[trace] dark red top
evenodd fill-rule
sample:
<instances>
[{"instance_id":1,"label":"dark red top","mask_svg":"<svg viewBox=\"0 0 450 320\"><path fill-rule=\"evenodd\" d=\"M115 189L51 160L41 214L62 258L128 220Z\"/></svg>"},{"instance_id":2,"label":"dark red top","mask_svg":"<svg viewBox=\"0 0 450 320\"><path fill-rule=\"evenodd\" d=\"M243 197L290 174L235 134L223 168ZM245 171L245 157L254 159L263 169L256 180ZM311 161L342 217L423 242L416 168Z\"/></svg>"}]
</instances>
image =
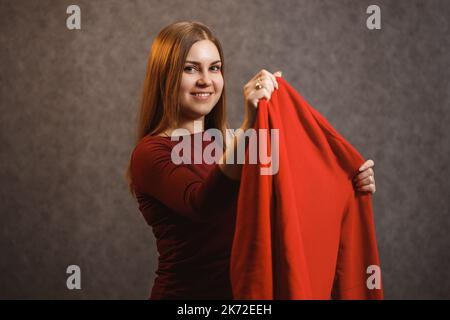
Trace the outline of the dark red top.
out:
<instances>
[{"instance_id":1,"label":"dark red top","mask_svg":"<svg viewBox=\"0 0 450 320\"><path fill-rule=\"evenodd\" d=\"M132 153L131 174L140 210L148 224L152 227L156 240L159 257L158 268L150 299L232 299L229 273L229 262L234 229L237 198L239 187L239 182L226 177L216 164L173 164L171 157L172 148L180 142L172 141L170 137L146 136L138 144ZM190 134L192 142L191 159L194 159L194 152L202 152L207 145L216 142L202 141L197 149L193 142L195 137L202 139L203 133Z\"/></svg>"}]
</instances>

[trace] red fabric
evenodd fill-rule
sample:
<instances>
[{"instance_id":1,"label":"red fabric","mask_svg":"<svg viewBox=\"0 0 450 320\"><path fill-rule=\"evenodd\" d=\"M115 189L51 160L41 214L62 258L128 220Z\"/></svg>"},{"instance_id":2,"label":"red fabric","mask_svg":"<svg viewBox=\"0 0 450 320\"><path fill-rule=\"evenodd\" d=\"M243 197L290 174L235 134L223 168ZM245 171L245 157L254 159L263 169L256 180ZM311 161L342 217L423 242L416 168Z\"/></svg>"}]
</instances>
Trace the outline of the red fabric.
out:
<instances>
[{"instance_id":1,"label":"red fabric","mask_svg":"<svg viewBox=\"0 0 450 320\"><path fill-rule=\"evenodd\" d=\"M242 173L237 212L235 233L231 255L230 273L234 299L383 299L383 289L367 289L366 282L369 276L366 272L368 265L379 265L372 208L371 193L357 193L351 183L364 161L361 155L315 110L282 78L277 78L280 88L274 91L269 102L264 99L260 100L254 129L279 129L279 172L275 175L260 175L260 164L245 164Z\"/></svg>"}]
</instances>

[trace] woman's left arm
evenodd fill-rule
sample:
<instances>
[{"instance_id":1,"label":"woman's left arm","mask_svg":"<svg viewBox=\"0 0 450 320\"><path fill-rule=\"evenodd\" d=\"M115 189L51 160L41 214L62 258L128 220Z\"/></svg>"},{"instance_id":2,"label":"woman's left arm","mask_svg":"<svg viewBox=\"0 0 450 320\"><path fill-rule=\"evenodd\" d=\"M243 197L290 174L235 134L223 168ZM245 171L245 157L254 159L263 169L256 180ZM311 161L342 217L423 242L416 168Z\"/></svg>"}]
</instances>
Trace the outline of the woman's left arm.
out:
<instances>
[{"instance_id":1,"label":"woman's left arm","mask_svg":"<svg viewBox=\"0 0 450 320\"><path fill-rule=\"evenodd\" d=\"M376 189L374 175L373 166L374 168L374 161L372 160L367 160L359 169L360 173L353 179L353 183L356 190L358 191L375 193Z\"/></svg>"}]
</instances>

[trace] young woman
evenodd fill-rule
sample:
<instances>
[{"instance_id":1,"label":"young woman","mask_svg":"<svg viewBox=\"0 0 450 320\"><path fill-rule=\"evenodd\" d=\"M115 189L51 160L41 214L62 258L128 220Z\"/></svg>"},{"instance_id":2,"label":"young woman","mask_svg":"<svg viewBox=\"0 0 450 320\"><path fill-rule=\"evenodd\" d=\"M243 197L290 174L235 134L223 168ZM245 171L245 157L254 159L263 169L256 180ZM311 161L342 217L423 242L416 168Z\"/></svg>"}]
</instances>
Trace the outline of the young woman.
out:
<instances>
[{"instance_id":1,"label":"young woman","mask_svg":"<svg viewBox=\"0 0 450 320\"><path fill-rule=\"evenodd\" d=\"M184 164L178 165L173 162L171 156L172 150L178 142L171 139L171 135L179 128L187 129L192 139L201 138L201 147L192 144L191 155L202 151L211 143L218 143L204 138L207 129L215 128L221 131L225 138L227 129L224 72L224 59L221 44L213 35L207 26L197 22L178 22L165 27L154 40L149 57L139 117L137 142L131 157L128 172L130 190L137 200L139 208L147 222L152 228L156 239L159 256L157 275L151 293L150 299L231 299L232 295L229 277L229 261L234 229L236 205L241 169L240 164L226 164L226 160L234 151L243 138L242 132L253 125L259 99L270 99L272 92L278 88L277 77L281 77L281 72L271 73L265 70L260 71L243 87L245 117L240 129L230 144L222 144L224 149L222 160L217 163ZM361 172L355 181L355 187L360 191L375 192L375 186L372 160L368 160L361 168Z\"/></svg>"}]
</instances>

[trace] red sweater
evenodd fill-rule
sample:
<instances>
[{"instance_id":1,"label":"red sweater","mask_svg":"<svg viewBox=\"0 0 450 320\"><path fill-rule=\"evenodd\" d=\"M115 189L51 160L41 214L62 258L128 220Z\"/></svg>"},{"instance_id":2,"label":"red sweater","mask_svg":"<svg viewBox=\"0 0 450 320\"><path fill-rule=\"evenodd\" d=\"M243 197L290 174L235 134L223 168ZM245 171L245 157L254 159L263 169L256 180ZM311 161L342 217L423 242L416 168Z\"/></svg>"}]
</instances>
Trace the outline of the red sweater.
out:
<instances>
[{"instance_id":1,"label":"red sweater","mask_svg":"<svg viewBox=\"0 0 450 320\"><path fill-rule=\"evenodd\" d=\"M260 100L255 129L279 129L279 166L277 175L260 175L261 165L244 165L242 173L235 232L231 258L231 276L233 295L236 299L382 299L383 289L367 288L366 283L370 275L366 269L373 265L379 266L371 199L371 193L360 193L354 190L352 179L364 161L361 155L315 110L282 78L278 78L279 89L273 92L270 102Z\"/></svg>"},{"instance_id":2,"label":"red sweater","mask_svg":"<svg viewBox=\"0 0 450 320\"><path fill-rule=\"evenodd\" d=\"M140 210L155 235L159 257L158 268L150 299L231 299L232 295L229 277L229 263L233 234L239 181L232 180L225 176L216 164L191 164L175 165L171 159L171 149L179 142L173 141L168 137L147 136L140 141L133 152L131 166L132 179L137 195ZM210 142L202 142L201 150L192 148L192 160L195 152L201 152ZM202 133L190 135L193 137Z\"/></svg>"}]
</instances>

